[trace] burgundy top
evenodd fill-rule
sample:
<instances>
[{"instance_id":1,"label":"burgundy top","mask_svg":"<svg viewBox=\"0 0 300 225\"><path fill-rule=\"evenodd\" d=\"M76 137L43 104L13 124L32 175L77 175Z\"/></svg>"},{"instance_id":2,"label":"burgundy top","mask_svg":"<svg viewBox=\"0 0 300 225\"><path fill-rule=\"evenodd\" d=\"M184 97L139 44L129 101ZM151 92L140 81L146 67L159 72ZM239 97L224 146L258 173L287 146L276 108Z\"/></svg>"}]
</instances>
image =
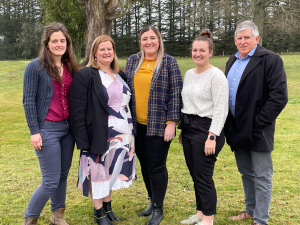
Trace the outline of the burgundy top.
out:
<instances>
[{"instance_id":1,"label":"burgundy top","mask_svg":"<svg viewBox=\"0 0 300 225\"><path fill-rule=\"evenodd\" d=\"M60 121L65 120L69 118L69 94L70 86L72 81L72 77L66 66L63 63L63 80L59 82L55 81L52 80L53 90L53 94L48 113L45 119L47 121Z\"/></svg>"}]
</instances>

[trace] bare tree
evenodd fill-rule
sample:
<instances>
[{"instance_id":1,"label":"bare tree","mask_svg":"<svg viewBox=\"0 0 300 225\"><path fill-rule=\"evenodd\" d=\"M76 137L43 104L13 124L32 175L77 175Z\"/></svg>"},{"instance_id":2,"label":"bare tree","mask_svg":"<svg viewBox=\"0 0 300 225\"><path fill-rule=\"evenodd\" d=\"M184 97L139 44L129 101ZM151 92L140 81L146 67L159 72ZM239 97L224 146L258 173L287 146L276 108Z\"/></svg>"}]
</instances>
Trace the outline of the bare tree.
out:
<instances>
[{"instance_id":1,"label":"bare tree","mask_svg":"<svg viewBox=\"0 0 300 225\"><path fill-rule=\"evenodd\" d=\"M78 0L79 2L84 3L86 8L87 28L87 41L85 57L81 65L86 65L88 61L89 56L91 47L94 39L100 35L106 34L107 35L111 35L112 24L112 20L123 16L130 11L131 4L131 0Z\"/></svg>"}]
</instances>

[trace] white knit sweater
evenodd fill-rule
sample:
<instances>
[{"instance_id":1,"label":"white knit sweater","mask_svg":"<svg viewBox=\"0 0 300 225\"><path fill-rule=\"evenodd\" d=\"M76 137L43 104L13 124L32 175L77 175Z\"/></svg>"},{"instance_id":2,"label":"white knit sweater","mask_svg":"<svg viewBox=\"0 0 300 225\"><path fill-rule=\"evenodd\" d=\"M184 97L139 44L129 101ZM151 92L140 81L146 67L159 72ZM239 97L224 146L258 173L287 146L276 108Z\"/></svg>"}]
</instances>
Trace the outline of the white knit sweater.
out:
<instances>
[{"instance_id":1,"label":"white knit sweater","mask_svg":"<svg viewBox=\"0 0 300 225\"><path fill-rule=\"evenodd\" d=\"M219 136L221 132L225 122L228 112L228 99L229 97L228 82L223 72L219 68L213 67L199 74L195 74L193 69L188 70L185 75L184 80L182 92L182 96L183 104L182 112L186 114L190 114L197 115L201 117L207 117L212 119L212 122L209 131Z\"/></svg>"}]
</instances>

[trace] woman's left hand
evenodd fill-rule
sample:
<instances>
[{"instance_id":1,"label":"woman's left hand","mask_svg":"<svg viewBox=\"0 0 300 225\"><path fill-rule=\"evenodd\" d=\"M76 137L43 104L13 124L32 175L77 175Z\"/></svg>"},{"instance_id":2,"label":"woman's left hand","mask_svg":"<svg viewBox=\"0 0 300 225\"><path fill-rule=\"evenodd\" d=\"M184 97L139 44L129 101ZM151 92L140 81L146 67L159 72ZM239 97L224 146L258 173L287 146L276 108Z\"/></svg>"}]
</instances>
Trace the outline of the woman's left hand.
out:
<instances>
[{"instance_id":1,"label":"woman's left hand","mask_svg":"<svg viewBox=\"0 0 300 225\"><path fill-rule=\"evenodd\" d=\"M165 129L164 137L164 141L167 142L171 141L174 137L175 136L176 122L172 121L171 123L167 124L166 128Z\"/></svg>"},{"instance_id":2,"label":"woman's left hand","mask_svg":"<svg viewBox=\"0 0 300 225\"><path fill-rule=\"evenodd\" d=\"M210 132L209 135L210 137L211 135L215 136L215 139L213 140L212 140L209 138L208 137L205 143L205 154L206 156L210 155L215 154L216 141L216 135Z\"/></svg>"}]
</instances>

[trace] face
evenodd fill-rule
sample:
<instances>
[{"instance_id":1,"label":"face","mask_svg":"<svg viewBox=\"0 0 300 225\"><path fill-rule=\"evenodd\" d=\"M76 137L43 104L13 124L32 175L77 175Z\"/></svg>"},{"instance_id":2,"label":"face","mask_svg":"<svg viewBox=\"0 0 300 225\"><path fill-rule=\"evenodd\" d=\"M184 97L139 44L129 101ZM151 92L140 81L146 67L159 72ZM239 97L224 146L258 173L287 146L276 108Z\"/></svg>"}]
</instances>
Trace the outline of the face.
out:
<instances>
[{"instance_id":1,"label":"face","mask_svg":"<svg viewBox=\"0 0 300 225\"><path fill-rule=\"evenodd\" d=\"M141 47L145 53L145 57L149 59L153 59L156 57L157 57L159 46L159 40L156 34L153 30L149 30L149 31L143 33L141 37L140 42Z\"/></svg>"},{"instance_id":2,"label":"face","mask_svg":"<svg viewBox=\"0 0 300 225\"><path fill-rule=\"evenodd\" d=\"M66 38L62 32L60 31L56 32L55 32L50 35L50 39L47 46L54 57L60 57L66 52L67 44Z\"/></svg>"},{"instance_id":3,"label":"face","mask_svg":"<svg viewBox=\"0 0 300 225\"><path fill-rule=\"evenodd\" d=\"M98 46L97 52L96 52L95 56L97 59L97 64L101 66L102 65L110 65L114 58L114 51L112 43L109 41L104 41L106 42L101 42Z\"/></svg>"},{"instance_id":4,"label":"face","mask_svg":"<svg viewBox=\"0 0 300 225\"><path fill-rule=\"evenodd\" d=\"M209 50L209 43L206 41L194 41L192 48L192 58L194 62L197 66L205 66L209 64L209 59L212 55L213 53L214 52Z\"/></svg>"},{"instance_id":5,"label":"face","mask_svg":"<svg viewBox=\"0 0 300 225\"><path fill-rule=\"evenodd\" d=\"M247 30L238 31L236 37L234 37L235 45L236 45L241 57L242 58L247 56L259 41L259 37L258 35L255 39L252 33L252 29L245 29Z\"/></svg>"}]
</instances>

